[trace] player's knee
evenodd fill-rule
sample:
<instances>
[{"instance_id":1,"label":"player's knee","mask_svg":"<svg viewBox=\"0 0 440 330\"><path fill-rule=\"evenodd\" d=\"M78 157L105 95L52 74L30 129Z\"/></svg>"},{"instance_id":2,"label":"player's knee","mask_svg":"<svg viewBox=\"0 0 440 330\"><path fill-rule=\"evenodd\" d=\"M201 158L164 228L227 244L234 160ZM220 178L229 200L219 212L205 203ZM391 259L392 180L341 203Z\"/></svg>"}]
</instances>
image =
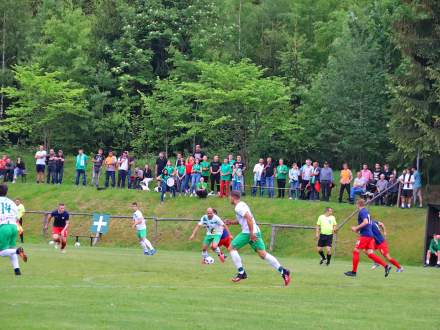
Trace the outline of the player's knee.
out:
<instances>
[{"instance_id":1,"label":"player's knee","mask_svg":"<svg viewBox=\"0 0 440 330\"><path fill-rule=\"evenodd\" d=\"M257 250L257 252L259 256L261 259L265 259L265 258L267 254L267 252L263 250Z\"/></svg>"},{"instance_id":2,"label":"player's knee","mask_svg":"<svg viewBox=\"0 0 440 330\"><path fill-rule=\"evenodd\" d=\"M367 255L375 254L374 253L374 251L370 249L367 250Z\"/></svg>"}]
</instances>

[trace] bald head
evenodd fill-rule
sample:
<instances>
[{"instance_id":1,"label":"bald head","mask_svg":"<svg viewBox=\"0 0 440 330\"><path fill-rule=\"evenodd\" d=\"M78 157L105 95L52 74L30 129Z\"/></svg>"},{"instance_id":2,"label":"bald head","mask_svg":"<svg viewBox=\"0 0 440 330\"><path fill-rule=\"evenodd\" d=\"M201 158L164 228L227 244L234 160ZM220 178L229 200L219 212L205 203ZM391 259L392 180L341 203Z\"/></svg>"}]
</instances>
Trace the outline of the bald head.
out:
<instances>
[{"instance_id":1,"label":"bald head","mask_svg":"<svg viewBox=\"0 0 440 330\"><path fill-rule=\"evenodd\" d=\"M209 219L211 219L213 217L214 213L213 208L209 207L210 208L207 208L206 212Z\"/></svg>"}]
</instances>

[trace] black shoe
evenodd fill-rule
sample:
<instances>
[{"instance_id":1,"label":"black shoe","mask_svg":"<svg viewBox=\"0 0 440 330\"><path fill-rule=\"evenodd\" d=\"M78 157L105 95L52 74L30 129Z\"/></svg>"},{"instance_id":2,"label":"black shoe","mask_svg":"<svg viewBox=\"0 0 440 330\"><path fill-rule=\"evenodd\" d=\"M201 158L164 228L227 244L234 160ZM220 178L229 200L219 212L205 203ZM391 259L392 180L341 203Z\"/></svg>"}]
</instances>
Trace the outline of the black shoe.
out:
<instances>
[{"instance_id":1,"label":"black shoe","mask_svg":"<svg viewBox=\"0 0 440 330\"><path fill-rule=\"evenodd\" d=\"M282 277L284 281L285 286L288 286L291 280L290 271L288 269L284 268L283 270Z\"/></svg>"},{"instance_id":2,"label":"black shoe","mask_svg":"<svg viewBox=\"0 0 440 330\"><path fill-rule=\"evenodd\" d=\"M237 275L233 278L232 279L233 282L238 282L242 280L247 279L247 275L246 272L242 272L244 273L237 273Z\"/></svg>"},{"instance_id":3,"label":"black shoe","mask_svg":"<svg viewBox=\"0 0 440 330\"><path fill-rule=\"evenodd\" d=\"M356 272L350 271L343 273L347 276L352 277L356 277Z\"/></svg>"},{"instance_id":4,"label":"black shoe","mask_svg":"<svg viewBox=\"0 0 440 330\"><path fill-rule=\"evenodd\" d=\"M20 256L24 262L27 262L28 258L24 251L25 250L21 247L19 247L18 249L17 247L16 254Z\"/></svg>"},{"instance_id":5,"label":"black shoe","mask_svg":"<svg viewBox=\"0 0 440 330\"><path fill-rule=\"evenodd\" d=\"M440 268L440 264L438 264L434 267Z\"/></svg>"},{"instance_id":6,"label":"black shoe","mask_svg":"<svg viewBox=\"0 0 440 330\"><path fill-rule=\"evenodd\" d=\"M326 260L325 258L321 258L320 263L318 264L322 265Z\"/></svg>"},{"instance_id":7,"label":"black shoe","mask_svg":"<svg viewBox=\"0 0 440 330\"><path fill-rule=\"evenodd\" d=\"M20 270L21 269L18 268L14 269L14 272L16 276L18 276L22 275Z\"/></svg>"},{"instance_id":8,"label":"black shoe","mask_svg":"<svg viewBox=\"0 0 440 330\"><path fill-rule=\"evenodd\" d=\"M385 275L383 276L388 277L389 274L392 268L391 266L387 265L385 268Z\"/></svg>"},{"instance_id":9,"label":"black shoe","mask_svg":"<svg viewBox=\"0 0 440 330\"><path fill-rule=\"evenodd\" d=\"M328 262L327 261L326 266L329 266L330 264L330 262Z\"/></svg>"},{"instance_id":10,"label":"black shoe","mask_svg":"<svg viewBox=\"0 0 440 330\"><path fill-rule=\"evenodd\" d=\"M423 267L429 267L430 265L426 263L425 263Z\"/></svg>"}]
</instances>

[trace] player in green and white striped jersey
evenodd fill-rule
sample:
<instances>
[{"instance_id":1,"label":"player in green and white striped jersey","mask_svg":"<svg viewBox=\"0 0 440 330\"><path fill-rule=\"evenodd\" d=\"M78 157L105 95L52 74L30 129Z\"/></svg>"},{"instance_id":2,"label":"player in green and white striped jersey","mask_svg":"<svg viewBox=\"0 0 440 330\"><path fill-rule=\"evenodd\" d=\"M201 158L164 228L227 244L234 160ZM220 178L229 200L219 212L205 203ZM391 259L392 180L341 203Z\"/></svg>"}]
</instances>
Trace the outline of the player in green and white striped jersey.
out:
<instances>
[{"instance_id":1,"label":"player in green and white striped jersey","mask_svg":"<svg viewBox=\"0 0 440 330\"><path fill-rule=\"evenodd\" d=\"M224 263L225 257L218 245L222 236L225 225L223 221L215 214L212 208L207 208L207 214L203 216L195 227L189 239L189 240L193 240L201 226L206 228L206 233L205 237L203 241L202 250L202 262L206 264L206 259L209 255L208 250L209 245L213 251L217 254L221 262Z\"/></svg>"}]
</instances>

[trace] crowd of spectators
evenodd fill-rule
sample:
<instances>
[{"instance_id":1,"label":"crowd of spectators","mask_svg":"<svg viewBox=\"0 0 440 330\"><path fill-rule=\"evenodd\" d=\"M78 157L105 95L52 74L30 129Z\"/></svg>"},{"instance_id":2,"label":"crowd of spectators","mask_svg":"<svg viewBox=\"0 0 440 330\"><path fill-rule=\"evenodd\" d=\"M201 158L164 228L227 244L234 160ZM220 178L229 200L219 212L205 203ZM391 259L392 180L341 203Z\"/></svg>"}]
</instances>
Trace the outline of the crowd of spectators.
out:
<instances>
[{"instance_id":1,"label":"crowd of spectators","mask_svg":"<svg viewBox=\"0 0 440 330\"><path fill-rule=\"evenodd\" d=\"M87 185L87 167L91 161L91 184L99 188L100 176L105 174L104 187L139 189L149 191L152 183L157 182L154 190L160 192L162 202L166 193L193 196L204 198L215 195L222 197L228 196L231 190L238 190L245 194L249 190L252 196L285 198L318 201L316 200L328 201L336 184L332 167L326 160L321 167L318 161L307 159L303 165L294 162L288 167L282 158L275 161L270 157L260 158L250 172L240 155L234 157L231 153L221 161L219 155L214 155L210 161L203 151L198 144L193 153L184 158L182 153L178 153L176 159L171 162L162 151L155 162L154 169L148 163L141 167L136 166L135 159L125 150L118 157L111 149L105 156L103 148L91 157L87 156L81 148L75 158L75 185ZM420 172L414 168L405 168L400 176L386 164L376 163L372 172L366 163L354 174L345 162L340 170L338 202L342 203L346 192L348 202L353 203L357 195L365 199L374 199L376 205L395 205L399 202L401 208L408 208L418 204L422 208L422 182ZM62 184L63 180L65 158L62 150L50 149L48 153L42 145L35 154L36 183ZM6 154L0 160L0 178L15 183L20 176L24 182L26 177L26 168L22 159L17 158L16 162L11 161ZM252 184L247 187L245 177L252 174ZM401 198L398 202L399 191Z\"/></svg>"}]
</instances>

